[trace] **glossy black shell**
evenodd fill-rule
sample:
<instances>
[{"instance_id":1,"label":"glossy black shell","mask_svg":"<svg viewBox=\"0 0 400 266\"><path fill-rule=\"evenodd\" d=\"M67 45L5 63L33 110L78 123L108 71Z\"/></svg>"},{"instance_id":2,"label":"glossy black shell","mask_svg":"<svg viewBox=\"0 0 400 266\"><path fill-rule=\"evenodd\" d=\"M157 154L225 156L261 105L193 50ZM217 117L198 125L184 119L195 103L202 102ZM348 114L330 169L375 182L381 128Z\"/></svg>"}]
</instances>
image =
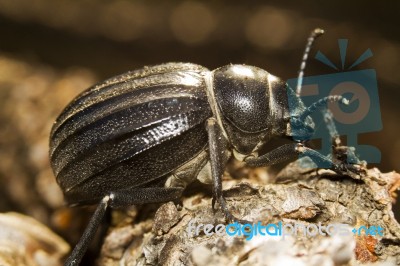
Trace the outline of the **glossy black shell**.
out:
<instances>
[{"instance_id":1,"label":"glossy black shell","mask_svg":"<svg viewBox=\"0 0 400 266\"><path fill-rule=\"evenodd\" d=\"M290 90L285 82L262 69L257 67L245 65L227 65L213 71L213 87L216 105L218 105L221 115L221 121L232 145L239 153L247 155L251 153L261 143L266 143L274 136L285 136L289 119L288 100L287 91Z\"/></svg>"},{"instance_id":2,"label":"glossy black shell","mask_svg":"<svg viewBox=\"0 0 400 266\"><path fill-rule=\"evenodd\" d=\"M110 79L96 85L82 93L69 104L59 116L52 129L50 139L50 158L52 167L58 182L64 193L66 200L71 204L81 204L96 203L108 193L118 190L145 186L160 181L174 170L196 156L201 151L207 148L207 134L204 121L212 115L207 96L204 75L210 71L199 65L179 63L169 63L129 72Z\"/></svg>"},{"instance_id":3,"label":"glossy black shell","mask_svg":"<svg viewBox=\"0 0 400 266\"><path fill-rule=\"evenodd\" d=\"M270 115L269 100L270 98L268 85L268 77L269 73L262 69L256 67L244 65L228 65L214 71L214 77L213 84L215 88L215 97L223 118L228 120L229 122L243 132L255 133L266 130L270 124Z\"/></svg>"}]
</instances>

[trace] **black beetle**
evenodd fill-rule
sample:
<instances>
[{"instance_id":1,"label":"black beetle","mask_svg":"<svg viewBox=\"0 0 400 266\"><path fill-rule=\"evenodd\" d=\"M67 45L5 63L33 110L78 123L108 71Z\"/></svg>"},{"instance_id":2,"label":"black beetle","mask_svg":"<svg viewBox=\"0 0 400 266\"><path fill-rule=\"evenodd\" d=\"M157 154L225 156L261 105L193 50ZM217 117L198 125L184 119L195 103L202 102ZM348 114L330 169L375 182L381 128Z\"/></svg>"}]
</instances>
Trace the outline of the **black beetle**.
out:
<instances>
[{"instance_id":1,"label":"black beetle","mask_svg":"<svg viewBox=\"0 0 400 266\"><path fill-rule=\"evenodd\" d=\"M269 165L280 162L298 154L304 154L315 161L332 162L328 158L305 146L304 142L310 139L314 130L314 124L309 114L330 100L346 102L341 96L326 97L306 109L299 96L301 81L308 53L315 37L323 33L321 29L315 29L308 40L300 70L297 94L282 80L257 67L242 65L228 65L212 71L198 65L186 63L169 63L145 68L120 75L93 86L74 99L59 116L52 129L50 139L50 160L55 175L68 203L72 205L99 204L81 239L67 260L66 265L74 265L79 263L108 207L128 206L134 204L165 202L179 198L186 185L197 178L202 182L213 184L213 207L217 200L228 219L235 219L229 212L222 194L221 178L227 161L231 155L251 166ZM258 157L258 150L272 138L279 136L292 139L293 143L285 145ZM332 169L339 172L347 169L347 165L332 164Z\"/></svg>"}]
</instances>

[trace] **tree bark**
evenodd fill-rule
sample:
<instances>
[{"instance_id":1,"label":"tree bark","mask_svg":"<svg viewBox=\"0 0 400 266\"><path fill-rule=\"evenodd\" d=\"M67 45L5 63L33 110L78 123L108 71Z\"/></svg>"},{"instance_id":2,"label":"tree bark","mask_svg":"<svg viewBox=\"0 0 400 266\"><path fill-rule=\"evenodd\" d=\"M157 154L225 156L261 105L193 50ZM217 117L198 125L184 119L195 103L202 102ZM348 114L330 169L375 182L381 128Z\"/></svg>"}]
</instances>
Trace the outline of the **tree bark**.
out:
<instances>
[{"instance_id":1,"label":"tree bark","mask_svg":"<svg viewBox=\"0 0 400 266\"><path fill-rule=\"evenodd\" d=\"M375 262L379 265L400 265L400 224L395 220L392 210L396 189L400 187L400 175L394 172L382 174L377 168L369 169L360 177L340 176L328 170L313 170L300 168L297 161L286 166L275 178L274 182L260 185L260 180L267 175L264 168L247 171L247 178L240 181L224 176L224 188L231 187L224 192L232 214L239 218L265 225L271 223L302 224L311 231L306 236L304 230L293 235L279 236L258 235L247 241L246 236L208 235L202 230L198 236L191 236L188 232L189 221L194 225L205 224L228 224L220 210L213 211L211 207L211 198L202 192L183 198L182 208L171 202L163 204L157 211L154 218L150 215L139 223L127 222L123 219L109 231L102 248L98 265L193 265L201 266L216 265L345 265L356 265ZM349 232L346 236L332 235L314 235L313 231L319 224L323 226L330 224L343 224ZM360 226L381 228L383 236L377 235L354 234L351 230Z\"/></svg>"}]
</instances>

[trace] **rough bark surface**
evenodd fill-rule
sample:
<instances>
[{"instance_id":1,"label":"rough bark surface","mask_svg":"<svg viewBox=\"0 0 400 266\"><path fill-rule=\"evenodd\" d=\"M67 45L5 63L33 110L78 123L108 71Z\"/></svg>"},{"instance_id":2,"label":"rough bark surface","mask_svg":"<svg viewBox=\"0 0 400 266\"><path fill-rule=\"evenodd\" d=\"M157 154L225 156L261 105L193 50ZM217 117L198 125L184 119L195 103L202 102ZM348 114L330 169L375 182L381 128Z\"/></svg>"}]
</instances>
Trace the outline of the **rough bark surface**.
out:
<instances>
[{"instance_id":1,"label":"rough bark surface","mask_svg":"<svg viewBox=\"0 0 400 266\"><path fill-rule=\"evenodd\" d=\"M391 209L395 196L395 191L400 185L400 175L394 172L382 173L376 168L367 170L365 174L360 177L339 176L328 170L311 170L302 168L295 162L290 164L277 175L273 183L260 185L260 180L265 179L265 169L260 169L249 172L250 178L239 181L226 177L223 186L228 189L224 193L232 213L236 216L255 223L259 221L263 224L283 222L288 223L301 223L307 226L311 225L340 223L347 225L350 233L346 236L305 236L301 230L297 235L284 237L274 236L255 236L249 241L243 236L214 235L208 236L203 231L197 236L190 236L187 230L190 220L196 225L203 224L227 224L220 210L213 211L211 207L211 198L201 193L184 198L182 208L171 202L162 205L157 211L154 217L150 216L140 222L132 222L134 218L121 219L109 232L103 245L98 265L195 265L199 266L218 265L345 265L371 264L376 265L400 265L400 225L395 219ZM364 226L380 226L384 229L383 236L353 235L350 230Z\"/></svg>"}]
</instances>

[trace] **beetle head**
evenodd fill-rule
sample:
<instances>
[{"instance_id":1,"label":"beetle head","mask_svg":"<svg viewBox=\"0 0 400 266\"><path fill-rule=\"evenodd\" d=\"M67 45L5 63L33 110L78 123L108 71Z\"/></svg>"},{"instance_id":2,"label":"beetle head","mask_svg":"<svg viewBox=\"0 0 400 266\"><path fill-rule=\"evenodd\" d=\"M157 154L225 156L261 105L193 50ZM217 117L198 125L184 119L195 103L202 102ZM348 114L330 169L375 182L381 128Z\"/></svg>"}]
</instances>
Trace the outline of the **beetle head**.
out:
<instances>
[{"instance_id":1,"label":"beetle head","mask_svg":"<svg viewBox=\"0 0 400 266\"><path fill-rule=\"evenodd\" d=\"M313 135L315 126L312 118L308 115L304 116L303 114L305 113L307 109L299 96L295 94L291 87L288 86L286 90L288 99L288 111L289 117L286 119L288 120L285 135L295 141L299 142L303 142L309 140Z\"/></svg>"},{"instance_id":2,"label":"beetle head","mask_svg":"<svg viewBox=\"0 0 400 266\"><path fill-rule=\"evenodd\" d=\"M287 137L288 136L289 136L295 141L300 142L304 142L310 140L314 134L315 129L315 125L312 118L308 115L305 119L301 119L298 117L291 117L290 123L290 127L288 127Z\"/></svg>"}]
</instances>

